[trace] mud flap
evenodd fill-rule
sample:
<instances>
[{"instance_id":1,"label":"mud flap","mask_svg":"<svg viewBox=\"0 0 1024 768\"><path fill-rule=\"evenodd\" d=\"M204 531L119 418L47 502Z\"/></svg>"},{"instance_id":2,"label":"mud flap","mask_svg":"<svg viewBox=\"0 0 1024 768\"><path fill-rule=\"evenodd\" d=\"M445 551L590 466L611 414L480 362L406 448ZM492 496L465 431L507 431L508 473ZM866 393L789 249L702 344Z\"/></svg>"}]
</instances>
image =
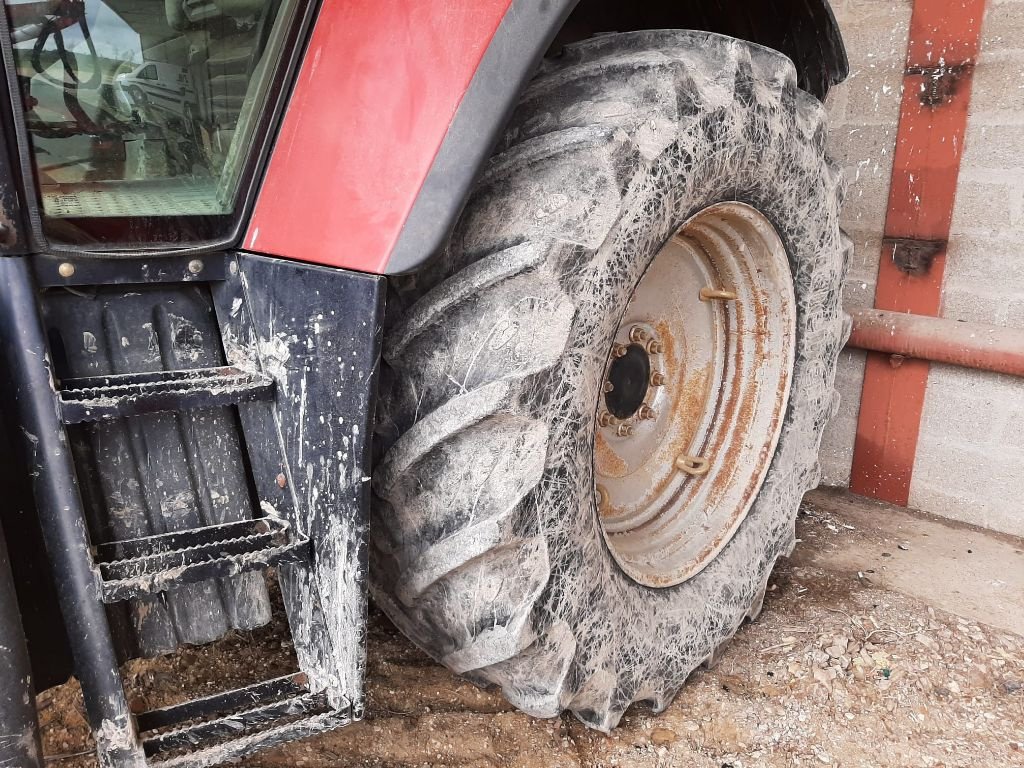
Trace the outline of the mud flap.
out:
<instances>
[{"instance_id":1,"label":"mud flap","mask_svg":"<svg viewBox=\"0 0 1024 768\"><path fill-rule=\"evenodd\" d=\"M259 498L307 534L314 545L313 567L282 567L281 580L300 666L309 675L311 691L325 690L331 698L348 697L355 718L363 714L363 690L367 516L370 499L370 439L381 338L384 279L240 253L230 267L227 279L215 286L213 295L228 363L240 368L263 371L275 381L278 390L273 406L258 402L238 406ZM307 598L310 594L319 596L319 605ZM287 458L283 465L276 461L278 454Z\"/></svg>"}]
</instances>

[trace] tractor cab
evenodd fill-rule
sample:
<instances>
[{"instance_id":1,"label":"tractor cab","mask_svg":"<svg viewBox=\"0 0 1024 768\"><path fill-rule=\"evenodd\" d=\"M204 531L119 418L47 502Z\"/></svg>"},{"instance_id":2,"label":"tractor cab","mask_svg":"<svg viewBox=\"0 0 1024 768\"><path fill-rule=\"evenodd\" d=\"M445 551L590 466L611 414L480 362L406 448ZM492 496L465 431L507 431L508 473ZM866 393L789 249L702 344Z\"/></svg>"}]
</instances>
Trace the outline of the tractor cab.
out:
<instances>
[{"instance_id":1,"label":"tractor cab","mask_svg":"<svg viewBox=\"0 0 1024 768\"><path fill-rule=\"evenodd\" d=\"M840 302L847 242L838 228L842 183L825 153L822 99L847 66L827 0L775 0L767 13L742 0L631 4L601 0L0 0L0 58L0 389L0 468L10 467L12 502L0 508L0 647L27 641L0 666L0 767L41 767L32 691L77 676L101 768L205 768L363 717L367 596L429 655L480 684L497 684L517 708L547 718L569 708L588 725L608 732L634 701L664 706L695 667L707 661L760 606L774 561L792 548L795 518L827 417L844 326ZM160 702L137 696L126 664L274 623L295 655L279 668L261 660Z\"/></svg>"},{"instance_id":2,"label":"tractor cab","mask_svg":"<svg viewBox=\"0 0 1024 768\"><path fill-rule=\"evenodd\" d=\"M297 0L49 0L10 4L12 142L19 147L26 253L0 259L7 404L20 431L7 435L30 483L35 515L4 527L9 541L42 538L100 758L106 766L206 765L349 722L362 714L362 631L365 601L366 438L369 434L378 339L374 331L356 337L340 327L376 318L383 278L328 270L233 250L266 152L308 6ZM266 626L277 616L290 627L294 666L205 691L188 691L164 708L130 705L120 664ZM309 402L333 402L350 421L343 426L306 407ZM33 656L38 682L52 684L60 669ZM20 578L23 604L38 595Z\"/></svg>"}]
</instances>

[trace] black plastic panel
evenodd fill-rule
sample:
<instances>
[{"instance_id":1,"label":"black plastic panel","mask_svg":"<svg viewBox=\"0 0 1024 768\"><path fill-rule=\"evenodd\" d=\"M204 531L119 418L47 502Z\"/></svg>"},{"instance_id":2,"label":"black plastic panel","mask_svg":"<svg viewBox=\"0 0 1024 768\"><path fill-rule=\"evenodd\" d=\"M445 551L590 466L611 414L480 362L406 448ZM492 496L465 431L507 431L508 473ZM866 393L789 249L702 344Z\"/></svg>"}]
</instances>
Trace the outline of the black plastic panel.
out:
<instances>
[{"instance_id":1,"label":"black plastic panel","mask_svg":"<svg viewBox=\"0 0 1024 768\"><path fill-rule=\"evenodd\" d=\"M150 766L205 768L295 738L342 726L362 716L369 449L380 342L384 278L245 255L228 257L222 281L123 285L110 273L111 284L38 289L31 282L26 259L0 259L8 291L1 293L13 422L31 463L31 478L49 566L60 586L59 600L101 763L112 766ZM133 653L172 651L181 643L203 643L230 628L256 626L270 619L265 572L276 567L300 671L286 679L258 681L143 715L144 736L129 711L117 662ZM0 607L9 612L15 608L9 596Z\"/></svg>"},{"instance_id":2,"label":"black plastic panel","mask_svg":"<svg viewBox=\"0 0 1024 768\"><path fill-rule=\"evenodd\" d=\"M69 430L93 543L136 538L248 519L259 509L252 497L246 471L247 463L234 408L225 406L186 411L153 413L76 426ZM82 291L50 290L44 296L44 316L55 367L63 389L76 379L224 366L225 361L208 285L96 287ZM247 573L228 579L185 584L163 595L141 597L129 603L127 621L119 608L111 609L129 654L153 655L171 651L180 643L208 643L231 629L251 629L270 621L270 600L261 573Z\"/></svg>"},{"instance_id":3,"label":"black plastic panel","mask_svg":"<svg viewBox=\"0 0 1024 768\"><path fill-rule=\"evenodd\" d=\"M313 691L326 690L329 697L348 696L354 718L361 718L365 610L366 540L369 499L370 440L381 338L381 320L385 282L383 278L240 253L226 281L215 286L214 296L229 363L240 368L260 370L274 379L276 387L276 424L266 419L267 404L252 403L239 406L258 497L280 517L294 521L297 531L315 543L313 569L283 566L279 575L298 658ZM266 447L280 439L287 462L282 465Z\"/></svg>"},{"instance_id":4,"label":"black plastic panel","mask_svg":"<svg viewBox=\"0 0 1024 768\"><path fill-rule=\"evenodd\" d=\"M595 34L646 29L695 29L723 34L769 47L788 56L795 64L801 88L823 100L831 87L848 76L848 63L842 39L828 0L763 0L759 4L745 0L648 0L642 3L622 3L615 0L580 0L554 40L552 52L567 43L587 38Z\"/></svg>"}]
</instances>

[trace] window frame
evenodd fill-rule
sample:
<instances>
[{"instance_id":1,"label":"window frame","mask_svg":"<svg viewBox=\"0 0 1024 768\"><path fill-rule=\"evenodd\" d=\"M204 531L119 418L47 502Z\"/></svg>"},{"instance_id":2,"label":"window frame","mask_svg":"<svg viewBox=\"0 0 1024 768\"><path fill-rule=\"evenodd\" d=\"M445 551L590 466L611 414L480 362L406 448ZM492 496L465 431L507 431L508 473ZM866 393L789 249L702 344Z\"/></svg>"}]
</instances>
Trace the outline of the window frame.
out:
<instances>
[{"instance_id":1,"label":"window frame","mask_svg":"<svg viewBox=\"0 0 1024 768\"><path fill-rule=\"evenodd\" d=\"M222 215L146 216L59 218L47 217L44 211L33 151L15 66L15 55L6 3L0 17L0 51L7 81L8 113L12 118L8 127L15 141L29 227L28 239L32 251L77 257L107 258L194 254L221 251L235 246L241 238L253 207L309 38L320 8L320 0L295 0L294 16L286 30L279 63L269 78L266 100L254 127L250 150L242 166L233 211ZM123 236L109 242L90 240L71 242L52 237L53 230L64 223L77 227L91 221L116 231ZM180 233L186 228L196 235L184 240Z\"/></svg>"}]
</instances>

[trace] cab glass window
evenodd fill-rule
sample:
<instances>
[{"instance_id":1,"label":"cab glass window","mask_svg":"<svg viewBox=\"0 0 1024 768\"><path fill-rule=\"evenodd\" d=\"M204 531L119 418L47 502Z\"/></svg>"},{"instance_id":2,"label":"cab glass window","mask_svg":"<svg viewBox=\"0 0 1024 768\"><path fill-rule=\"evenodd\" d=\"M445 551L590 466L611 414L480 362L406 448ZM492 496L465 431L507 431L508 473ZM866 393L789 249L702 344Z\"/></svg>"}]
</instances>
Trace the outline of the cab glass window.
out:
<instances>
[{"instance_id":1,"label":"cab glass window","mask_svg":"<svg viewBox=\"0 0 1024 768\"><path fill-rule=\"evenodd\" d=\"M14 58L47 239L81 246L184 245L227 237L233 230L262 134L267 131L268 107L279 87L282 64L295 33L298 0L7 0L6 7L13 38Z\"/></svg>"}]
</instances>

